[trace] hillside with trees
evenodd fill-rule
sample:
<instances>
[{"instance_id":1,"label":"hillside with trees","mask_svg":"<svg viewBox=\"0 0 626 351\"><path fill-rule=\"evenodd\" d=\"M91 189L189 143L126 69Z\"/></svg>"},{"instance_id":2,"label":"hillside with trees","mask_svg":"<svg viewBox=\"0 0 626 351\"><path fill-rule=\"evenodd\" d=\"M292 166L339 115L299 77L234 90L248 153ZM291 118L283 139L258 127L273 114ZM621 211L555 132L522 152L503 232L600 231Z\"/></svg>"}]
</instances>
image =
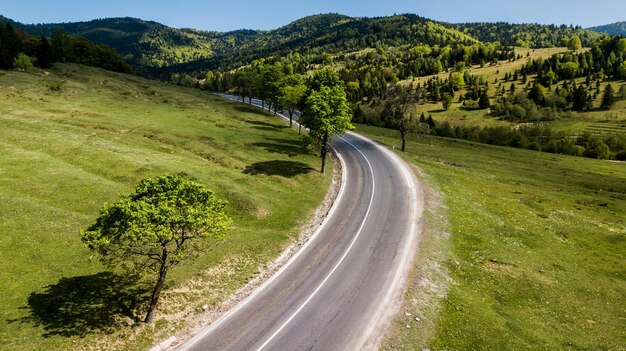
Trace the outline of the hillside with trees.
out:
<instances>
[{"instance_id":1,"label":"hillside with trees","mask_svg":"<svg viewBox=\"0 0 626 351\"><path fill-rule=\"evenodd\" d=\"M72 37L62 28L57 29L50 37L42 36L38 37L32 36L14 28L10 23L4 24L0 23L0 69L10 69L14 68L23 71L30 69L34 65L44 68L49 68L55 62L71 62L123 73L134 73L132 69L113 48L101 44L97 45L82 37Z\"/></svg>"},{"instance_id":2,"label":"hillside with trees","mask_svg":"<svg viewBox=\"0 0 626 351\"><path fill-rule=\"evenodd\" d=\"M290 54L313 55L347 53L374 48L397 48L420 45L436 47L498 42L503 46L517 45L521 39L524 45L530 47L559 46L573 35L578 35L584 45L588 45L601 36L597 33L577 28L564 26L497 23L453 24L439 22L411 14L372 18L358 18L335 14L320 14L306 17L274 30L262 31L245 29L223 33L186 29L176 29L154 22L131 18L115 18L73 23L26 25L0 17L0 22L10 22L16 28L35 36L49 36L62 27L71 35L84 37L98 44L104 44L115 48L134 69L144 75L168 78L177 72L198 76L209 70L237 68L257 59L273 56L285 56Z\"/></svg>"},{"instance_id":3,"label":"hillside with trees","mask_svg":"<svg viewBox=\"0 0 626 351\"><path fill-rule=\"evenodd\" d=\"M598 26L590 28L588 29L590 30L601 33L605 33L611 35L619 35L626 36L626 21L621 21L623 22L618 22L610 24Z\"/></svg>"},{"instance_id":4,"label":"hillside with trees","mask_svg":"<svg viewBox=\"0 0 626 351\"><path fill-rule=\"evenodd\" d=\"M534 48L540 48L566 46L568 40L573 36L577 36L581 39L583 46L588 46L600 37L600 34L591 30L586 30L578 26L530 24L514 24L503 22L496 23L467 23L451 26L454 28L483 42L499 42L506 45Z\"/></svg>"}]
</instances>

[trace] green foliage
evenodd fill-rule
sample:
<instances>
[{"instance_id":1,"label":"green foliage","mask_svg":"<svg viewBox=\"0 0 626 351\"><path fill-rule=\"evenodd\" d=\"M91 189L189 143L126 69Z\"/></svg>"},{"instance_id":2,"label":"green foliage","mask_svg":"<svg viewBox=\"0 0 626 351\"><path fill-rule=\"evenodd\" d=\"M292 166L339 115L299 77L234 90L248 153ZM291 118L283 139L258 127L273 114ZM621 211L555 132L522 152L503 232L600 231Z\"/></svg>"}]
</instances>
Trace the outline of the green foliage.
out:
<instances>
[{"instance_id":1,"label":"green foliage","mask_svg":"<svg viewBox=\"0 0 626 351\"><path fill-rule=\"evenodd\" d=\"M13 67L21 71L27 71L33 68L33 64L31 58L27 55L20 53L14 60Z\"/></svg>"},{"instance_id":2,"label":"green foliage","mask_svg":"<svg viewBox=\"0 0 626 351\"><path fill-rule=\"evenodd\" d=\"M582 48L582 44L579 36L577 35L573 35L570 39L567 44L568 49L574 51L580 50Z\"/></svg>"},{"instance_id":3,"label":"green foliage","mask_svg":"<svg viewBox=\"0 0 626 351\"><path fill-rule=\"evenodd\" d=\"M9 69L13 67L14 62L18 55L21 51L22 47L22 43L11 24L6 24L0 23L0 69Z\"/></svg>"},{"instance_id":4,"label":"green foliage","mask_svg":"<svg viewBox=\"0 0 626 351\"><path fill-rule=\"evenodd\" d=\"M557 68L560 76L563 79L572 79L578 76L579 66L580 65L576 62L566 62L562 64Z\"/></svg>"},{"instance_id":5,"label":"green foliage","mask_svg":"<svg viewBox=\"0 0 626 351\"><path fill-rule=\"evenodd\" d=\"M578 36L584 46L588 46L596 40L600 38L600 34L590 30L586 30L576 27L534 24L514 24L502 22L496 23L469 23L451 26L483 42L499 42L505 45L525 44L526 47L537 48L563 46L564 41L566 43L574 36Z\"/></svg>"},{"instance_id":6,"label":"green foliage","mask_svg":"<svg viewBox=\"0 0 626 351\"><path fill-rule=\"evenodd\" d=\"M307 91L307 87L302 76L298 75L289 75L284 77L282 81L278 99L280 106L288 110L290 119L290 127L292 124L293 114L300 106Z\"/></svg>"},{"instance_id":7,"label":"green foliage","mask_svg":"<svg viewBox=\"0 0 626 351\"><path fill-rule=\"evenodd\" d=\"M36 51L37 65L42 68L48 68L52 66L52 64L55 60L52 48L47 38L42 36L39 40Z\"/></svg>"},{"instance_id":8,"label":"green foliage","mask_svg":"<svg viewBox=\"0 0 626 351\"><path fill-rule=\"evenodd\" d=\"M451 105L453 101L453 97L448 93L443 93L442 96L441 103L442 101L442 106L443 110L448 110L448 109Z\"/></svg>"},{"instance_id":9,"label":"green foliage","mask_svg":"<svg viewBox=\"0 0 626 351\"><path fill-rule=\"evenodd\" d=\"M618 77L626 80L626 61L625 61L619 66L618 71Z\"/></svg>"},{"instance_id":10,"label":"green foliage","mask_svg":"<svg viewBox=\"0 0 626 351\"><path fill-rule=\"evenodd\" d=\"M191 260L208 250L212 239L222 239L232 220L225 213L226 202L218 199L200 184L186 179L179 175L175 175L142 180L131 194L112 204L104 204L97 222L87 230L80 233L81 239L89 249L98 253L103 263L113 268L121 268L131 273L140 275L149 270L157 274L158 278L145 322L151 322L165 279L170 268L183 262Z\"/></svg>"},{"instance_id":11,"label":"green foliage","mask_svg":"<svg viewBox=\"0 0 626 351\"><path fill-rule=\"evenodd\" d=\"M583 153L583 157L602 159L608 159L611 154L610 150L607 144L603 141L597 138L592 138L588 143Z\"/></svg>"},{"instance_id":12,"label":"green foliage","mask_svg":"<svg viewBox=\"0 0 626 351\"><path fill-rule=\"evenodd\" d=\"M231 221L224 211L226 203L218 199L200 184L185 179L179 175L144 179L133 191L114 204L105 204L96 223L87 230L81 232L81 239L89 249L98 253L105 264L114 267L122 267L134 273L146 270L158 271L159 266L164 263L169 267L194 258L204 251L212 238L223 238Z\"/></svg>"},{"instance_id":13,"label":"green foliage","mask_svg":"<svg viewBox=\"0 0 626 351\"><path fill-rule=\"evenodd\" d=\"M612 105L613 105L615 101L614 92L613 88L611 84L608 84L605 89L603 94L601 103L601 107L606 109L610 109Z\"/></svg>"},{"instance_id":14,"label":"green foliage","mask_svg":"<svg viewBox=\"0 0 626 351\"><path fill-rule=\"evenodd\" d=\"M299 122L310 130L305 139L309 144L315 145L321 148L321 152L322 164L321 171L324 172L325 166L325 158L329 146L328 144L334 135L339 135L353 128L351 122L352 112L347 102L345 89L335 72L328 68L318 71L316 71L309 83L309 93L305 100L304 109Z\"/></svg>"}]
</instances>

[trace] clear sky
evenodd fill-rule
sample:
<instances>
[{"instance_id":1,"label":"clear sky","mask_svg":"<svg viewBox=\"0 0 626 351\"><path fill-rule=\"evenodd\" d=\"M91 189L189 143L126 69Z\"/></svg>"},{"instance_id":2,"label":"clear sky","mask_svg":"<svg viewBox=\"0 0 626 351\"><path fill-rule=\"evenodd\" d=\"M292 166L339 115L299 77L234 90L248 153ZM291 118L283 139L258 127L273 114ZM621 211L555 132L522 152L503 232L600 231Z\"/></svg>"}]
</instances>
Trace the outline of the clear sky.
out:
<instances>
[{"instance_id":1,"label":"clear sky","mask_svg":"<svg viewBox=\"0 0 626 351\"><path fill-rule=\"evenodd\" d=\"M451 22L504 21L518 23L571 24L587 27L626 20L626 0L473 0L312 0L179 0L175 1L167 0L0 0L0 14L23 23L50 23L83 21L99 18L128 16L157 21L172 27L180 28L184 27L208 30L225 31L244 28L249 29L274 29L304 16L321 13L338 13L354 16L381 16L405 13L413 13L436 20Z\"/></svg>"}]
</instances>

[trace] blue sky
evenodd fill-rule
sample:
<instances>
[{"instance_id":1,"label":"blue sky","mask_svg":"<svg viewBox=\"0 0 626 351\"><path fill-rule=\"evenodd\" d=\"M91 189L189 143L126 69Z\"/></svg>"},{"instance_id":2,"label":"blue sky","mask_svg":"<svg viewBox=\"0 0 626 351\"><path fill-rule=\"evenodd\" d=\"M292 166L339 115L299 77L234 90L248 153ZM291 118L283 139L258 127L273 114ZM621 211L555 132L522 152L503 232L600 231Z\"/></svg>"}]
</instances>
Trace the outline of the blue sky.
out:
<instances>
[{"instance_id":1,"label":"blue sky","mask_svg":"<svg viewBox=\"0 0 626 351\"><path fill-rule=\"evenodd\" d=\"M45 0L0 0L0 14L24 23L74 22L99 18L128 16L157 21L176 28L186 27L199 29L225 31L243 28L256 29L274 29L306 15L331 12L355 16L382 16L403 13L414 13L436 20L451 22L502 21L519 23L576 24L586 27L626 20L626 0L569 0L563 1L541 0L485 0L411 0L316 0L224 0L220 1L206 0Z\"/></svg>"}]
</instances>

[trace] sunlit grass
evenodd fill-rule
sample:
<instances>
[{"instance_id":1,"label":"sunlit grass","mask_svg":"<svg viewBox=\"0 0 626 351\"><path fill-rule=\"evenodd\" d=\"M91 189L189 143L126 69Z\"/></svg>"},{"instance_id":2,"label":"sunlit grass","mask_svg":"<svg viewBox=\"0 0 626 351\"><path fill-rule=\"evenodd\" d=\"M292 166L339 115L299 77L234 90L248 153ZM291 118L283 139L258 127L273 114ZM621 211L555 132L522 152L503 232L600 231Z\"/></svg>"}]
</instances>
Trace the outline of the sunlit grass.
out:
<instances>
[{"instance_id":1,"label":"sunlit grass","mask_svg":"<svg viewBox=\"0 0 626 351\"><path fill-rule=\"evenodd\" d=\"M446 252L420 252L420 262L432 260L441 263L449 275L447 295L434 306L421 306L415 296L424 271L418 268L406 296L405 309L413 315L399 317L385 345L386 349L484 350L622 350L626 344L626 182L626 164L542 153L431 137L414 137L409 142L405 158L427 174L430 184L442 192L446 222L430 218L431 232L449 231L449 250L440 242L433 247ZM358 130L390 146L399 147L398 132L359 125ZM416 322L413 317L434 308L440 308L437 317L426 314L431 320ZM437 283L445 282L445 277L439 277Z\"/></svg>"},{"instance_id":2,"label":"sunlit grass","mask_svg":"<svg viewBox=\"0 0 626 351\"><path fill-rule=\"evenodd\" d=\"M89 263L90 252L81 245L77 232L94 222L103 203L115 201L146 177L183 172L216 192L217 196L229 201L228 213L234 218L234 225L227 240L196 262L173 270L168 278L167 288L160 311L171 314L179 313L188 306L215 305L249 280L258 268L279 253L282 246L298 235L298 227L321 201L330 181L330 172L323 176L317 171L319 160L300 146L298 132L285 127L281 120L236 103L227 102L200 91L74 65L57 65L49 74L39 71L32 73L0 72L0 327L0 348L4 350L65 350L98 345L109 331L106 318L91 318L108 307L103 301L111 300L98 295L95 290L92 304L69 299L85 297L84 287L103 282L102 268L96 261ZM134 328L113 325L113 337L104 340L118 343L104 348L144 349L153 341L150 328L138 331ZM156 322L157 330L170 330L171 322ZM121 313L117 321L132 322L128 315ZM61 312L58 306L70 309Z\"/></svg>"}]
</instances>

